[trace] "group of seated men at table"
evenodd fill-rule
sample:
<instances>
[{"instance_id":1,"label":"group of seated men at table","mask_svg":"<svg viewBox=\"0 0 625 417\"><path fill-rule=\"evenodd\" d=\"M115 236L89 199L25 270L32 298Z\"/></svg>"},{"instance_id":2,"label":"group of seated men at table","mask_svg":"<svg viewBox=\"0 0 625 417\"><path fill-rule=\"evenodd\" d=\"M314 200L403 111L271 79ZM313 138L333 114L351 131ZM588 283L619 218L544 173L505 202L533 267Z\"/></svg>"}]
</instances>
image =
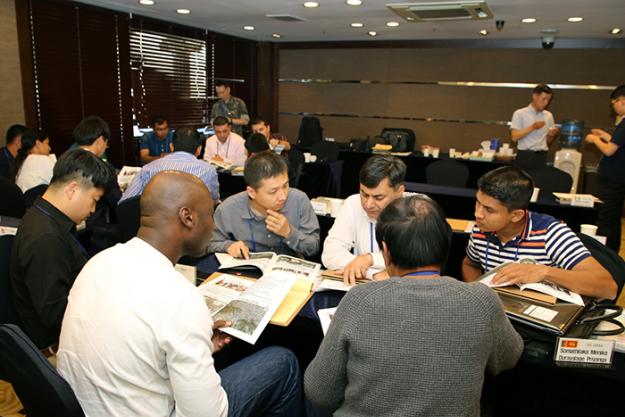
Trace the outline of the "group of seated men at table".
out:
<instances>
[{"instance_id":1,"label":"group of seated men at table","mask_svg":"<svg viewBox=\"0 0 625 417\"><path fill-rule=\"evenodd\" d=\"M90 215L110 180L110 170L98 156L82 149L68 151L58 159L48 190L25 215L15 237L10 268L14 300L25 331L45 354L56 355L58 369L71 385L88 416L170 416L326 415L363 416L433 414L478 416L484 372L494 375L515 365L524 346L507 319L496 295L489 288L441 275L449 252L452 232L440 207L425 195L404 193L405 163L392 156L373 156L362 166L359 177L361 192L346 199L323 245L322 260L326 268L338 270L348 284L367 277L374 281L352 288L342 300L328 332L303 378L293 353L283 347L264 348L224 368L216 370L213 358L233 340L219 329L231 323L213 322L201 296L173 267L182 256L202 256L214 252L226 252L235 257L248 257L251 252L269 251L303 257L315 255L320 249L319 223L307 195L289 187L287 162L274 152L258 152L245 161L246 190L224 200L212 213L220 192L214 175L204 176L192 161L199 152L193 132L180 129L172 146L176 152L152 162L126 191L141 196L140 228L135 238L89 257L77 239L75 226ZM568 227L556 219L526 210L533 190L532 178L516 167L503 167L485 174L478 182L475 221L462 269L464 281L475 281L483 273L507 261L514 262L500 270L494 281L513 283L549 281L591 297L615 299L617 284ZM536 265L513 263L527 257L535 259Z\"/></svg>"}]
</instances>

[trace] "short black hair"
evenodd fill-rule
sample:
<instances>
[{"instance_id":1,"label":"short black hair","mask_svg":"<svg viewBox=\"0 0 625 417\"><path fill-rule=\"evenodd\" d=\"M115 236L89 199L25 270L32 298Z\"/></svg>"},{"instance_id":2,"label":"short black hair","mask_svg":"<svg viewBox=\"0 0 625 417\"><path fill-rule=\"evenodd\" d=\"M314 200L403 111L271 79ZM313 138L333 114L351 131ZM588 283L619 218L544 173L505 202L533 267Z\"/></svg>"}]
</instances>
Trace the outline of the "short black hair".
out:
<instances>
[{"instance_id":1,"label":"short black hair","mask_svg":"<svg viewBox=\"0 0 625 417\"><path fill-rule=\"evenodd\" d=\"M620 85L613 90L610 96L610 99L615 100L621 97L625 97L625 85Z\"/></svg>"},{"instance_id":2,"label":"short black hair","mask_svg":"<svg viewBox=\"0 0 625 417\"><path fill-rule=\"evenodd\" d=\"M218 116L213 119L213 126L219 126L230 125L229 119L223 116Z\"/></svg>"},{"instance_id":3,"label":"short black hair","mask_svg":"<svg viewBox=\"0 0 625 417\"><path fill-rule=\"evenodd\" d=\"M248 153L252 154L253 153L257 153L270 150L270 148L267 139L264 135L259 133L255 133L250 136L245 142L245 147Z\"/></svg>"},{"instance_id":4,"label":"short black hair","mask_svg":"<svg viewBox=\"0 0 625 417\"><path fill-rule=\"evenodd\" d=\"M380 248L382 248L382 242L385 242L389 252L392 264L404 270L431 265L443 266L446 262L450 250L452 235L451 227L447 222L443 211L437 203L422 194L408 197L395 199L380 213L376 225L376 239Z\"/></svg>"},{"instance_id":5,"label":"short black hair","mask_svg":"<svg viewBox=\"0 0 625 417\"><path fill-rule=\"evenodd\" d=\"M261 152L252 156L246 161L244 169L245 184L257 190L264 179L271 178L281 174L288 174L288 167L283 157L280 156L272 152Z\"/></svg>"},{"instance_id":6,"label":"short black hair","mask_svg":"<svg viewBox=\"0 0 625 417\"><path fill-rule=\"evenodd\" d=\"M159 115L154 117L153 116L151 126L154 127L158 124L159 125L161 125L168 122L167 118L161 115Z\"/></svg>"},{"instance_id":7,"label":"short black hair","mask_svg":"<svg viewBox=\"0 0 625 417\"><path fill-rule=\"evenodd\" d=\"M265 125L269 125L265 118L261 117L256 117L252 122L250 125L255 125L263 123Z\"/></svg>"},{"instance_id":8,"label":"short black hair","mask_svg":"<svg viewBox=\"0 0 625 417\"><path fill-rule=\"evenodd\" d=\"M553 94L553 92L552 88L545 84L539 84L535 86L533 90L533 94L535 94L539 95L543 93L550 94L554 95Z\"/></svg>"},{"instance_id":9,"label":"short black hair","mask_svg":"<svg viewBox=\"0 0 625 417\"><path fill-rule=\"evenodd\" d=\"M22 135L25 131L27 129L26 126L19 124L15 124L10 126L7 130L6 135L6 143L7 145L12 143L17 137Z\"/></svg>"},{"instance_id":10,"label":"short black hair","mask_svg":"<svg viewBox=\"0 0 625 417\"><path fill-rule=\"evenodd\" d=\"M78 148L69 150L62 155L55 164L53 171L53 176L50 183L50 188L58 184L65 184L71 181L77 181L81 183L84 189L92 187L105 189L110 179L111 173L105 162L91 152Z\"/></svg>"},{"instance_id":11,"label":"short black hair","mask_svg":"<svg viewBox=\"0 0 625 417\"><path fill-rule=\"evenodd\" d=\"M37 141L43 141L49 136L41 130L27 128L22 132L21 146L17 153L12 173L11 175L14 180L20 170L25 160L31 151L35 146Z\"/></svg>"},{"instance_id":12,"label":"short black hair","mask_svg":"<svg viewBox=\"0 0 625 417\"><path fill-rule=\"evenodd\" d=\"M231 87L230 83L224 81L220 81L218 79L215 83L215 87L220 87L231 88Z\"/></svg>"},{"instance_id":13,"label":"short black hair","mask_svg":"<svg viewBox=\"0 0 625 417\"><path fill-rule=\"evenodd\" d=\"M85 118L75 127L73 134L75 142L80 146L88 146L92 144L100 137L103 137L107 141L111 135L108 124L100 117L93 115Z\"/></svg>"},{"instance_id":14,"label":"short black hair","mask_svg":"<svg viewBox=\"0 0 625 417\"><path fill-rule=\"evenodd\" d=\"M529 205L532 194L533 194L534 184L532 177L524 171L514 166L504 166L488 172L479 178L477 184L480 191L489 196L496 199L509 210L526 209Z\"/></svg>"},{"instance_id":15,"label":"short black hair","mask_svg":"<svg viewBox=\"0 0 625 417\"><path fill-rule=\"evenodd\" d=\"M179 127L174 133L172 144L175 152L180 151L195 154L197 148L200 144L200 136L199 132L195 129L190 127Z\"/></svg>"},{"instance_id":16,"label":"short black hair","mask_svg":"<svg viewBox=\"0 0 625 417\"><path fill-rule=\"evenodd\" d=\"M359 175L359 182L369 188L377 187L384 178L388 178L389 182L392 187L396 187L404 182L406 174L406 166L404 162L394 156L380 155L376 155L369 158L361 168Z\"/></svg>"}]
</instances>

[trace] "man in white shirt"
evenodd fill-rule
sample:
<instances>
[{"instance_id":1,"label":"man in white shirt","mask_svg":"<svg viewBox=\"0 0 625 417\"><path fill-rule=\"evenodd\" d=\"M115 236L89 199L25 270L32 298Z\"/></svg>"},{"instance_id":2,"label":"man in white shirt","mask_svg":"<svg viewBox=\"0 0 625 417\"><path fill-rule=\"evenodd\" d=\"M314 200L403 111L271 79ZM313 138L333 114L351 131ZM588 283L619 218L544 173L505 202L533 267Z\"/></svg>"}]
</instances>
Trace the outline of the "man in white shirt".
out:
<instances>
[{"instance_id":1,"label":"man in white shirt","mask_svg":"<svg viewBox=\"0 0 625 417\"><path fill-rule=\"evenodd\" d=\"M406 166L400 159L390 156L377 155L369 158L361 168L359 175L360 193L351 196L346 199L324 243L322 261L326 268L339 271L343 276L345 282L354 285L356 279L370 278L378 280L388 278L385 268L384 260L375 238L375 225L379 214L391 201L404 195L404 181L406 173Z\"/></svg>"},{"instance_id":2,"label":"man in white shirt","mask_svg":"<svg viewBox=\"0 0 625 417\"><path fill-rule=\"evenodd\" d=\"M555 125L552 113L546 110L550 103L553 96L553 91L548 85L540 84L534 88L532 95L532 102L526 107L516 110L513 114L510 125L511 135L511 140L517 144L517 156L516 163L524 169L533 169L542 167L546 165L547 153L551 144L559 134L559 130Z\"/></svg>"},{"instance_id":3,"label":"man in white shirt","mask_svg":"<svg viewBox=\"0 0 625 417\"><path fill-rule=\"evenodd\" d=\"M237 134L231 131L230 123L226 117L219 116L214 119L213 124L215 134L207 139L203 159L209 161L222 162L239 166L243 166L247 157L245 149L245 140Z\"/></svg>"},{"instance_id":4,"label":"man in white shirt","mask_svg":"<svg viewBox=\"0 0 625 417\"><path fill-rule=\"evenodd\" d=\"M83 268L70 292L68 306L63 320L57 366L59 371L72 387L86 415L93 417L115 416L186 417L269 415L284 416L301 415L301 393L299 369L294 355L286 349L273 347L258 352L224 369L218 375L211 355L230 343L230 338L216 329L229 324L224 322L214 323L202 297L195 287L174 269L174 264L184 255L198 256L204 254L211 235L213 206L209 190L200 179L188 173L165 171L154 176L143 192L141 199L141 226L136 237L125 244L119 244L96 255Z\"/></svg>"}]
</instances>

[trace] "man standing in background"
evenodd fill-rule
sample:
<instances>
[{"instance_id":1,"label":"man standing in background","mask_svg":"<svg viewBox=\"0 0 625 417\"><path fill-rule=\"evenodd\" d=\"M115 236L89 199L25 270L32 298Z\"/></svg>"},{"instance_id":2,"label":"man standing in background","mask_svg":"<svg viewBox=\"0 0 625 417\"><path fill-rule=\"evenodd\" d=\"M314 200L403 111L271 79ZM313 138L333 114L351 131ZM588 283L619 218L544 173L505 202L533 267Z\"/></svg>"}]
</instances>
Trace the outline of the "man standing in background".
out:
<instances>
[{"instance_id":1,"label":"man standing in background","mask_svg":"<svg viewBox=\"0 0 625 417\"><path fill-rule=\"evenodd\" d=\"M217 82L215 89L219 100L214 103L211 112L211 124L216 117L221 116L227 118L232 126L232 130L239 135L243 135L243 126L247 125L250 120L247 108L245 103L242 99L232 96L229 84L222 82Z\"/></svg>"}]
</instances>

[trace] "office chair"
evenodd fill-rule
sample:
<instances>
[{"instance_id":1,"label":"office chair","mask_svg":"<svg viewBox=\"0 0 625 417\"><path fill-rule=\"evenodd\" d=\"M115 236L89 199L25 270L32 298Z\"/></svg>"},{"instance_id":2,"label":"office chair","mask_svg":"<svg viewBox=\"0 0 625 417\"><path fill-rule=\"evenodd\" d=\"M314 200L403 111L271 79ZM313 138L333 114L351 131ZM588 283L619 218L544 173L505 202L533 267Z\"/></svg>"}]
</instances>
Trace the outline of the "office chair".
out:
<instances>
[{"instance_id":1,"label":"office chair","mask_svg":"<svg viewBox=\"0 0 625 417\"><path fill-rule=\"evenodd\" d=\"M384 128L381 133L380 136L387 138L387 143L393 145L393 151L398 152L404 152L408 151L412 152L414 149L416 141L415 133L412 129L402 128Z\"/></svg>"},{"instance_id":2,"label":"office chair","mask_svg":"<svg viewBox=\"0 0 625 417\"><path fill-rule=\"evenodd\" d=\"M469 174L469 169L466 165L451 159L444 159L430 163L426 168L426 182L429 184L436 185L460 187L466 187L468 182Z\"/></svg>"},{"instance_id":3,"label":"office chair","mask_svg":"<svg viewBox=\"0 0 625 417\"><path fill-rule=\"evenodd\" d=\"M332 162L338 160L339 149L336 143L327 141L322 141L313 144L311 149L311 153L317 156L317 162Z\"/></svg>"},{"instance_id":4,"label":"office chair","mask_svg":"<svg viewBox=\"0 0 625 417\"><path fill-rule=\"evenodd\" d=\"M11 383L23 406L28 417L85 417L84 413L71 387L59 374L27 336L15 324L1 324L0 329L0 378Z\"/></svg>"},{"instance_id":5,"label":"office chair","mask_svg":"<svg viewBox=\"0 0 625 417\"><path fill-rule=\"evenodd\" d=\"M0 237L0 324L9 323L18 325L22 325L15 307L12 294L12 288L9 271L10 266L11 250L14 238L14 235L4 235Z\"/></svg>"},{"instance_id":6,"label":"office chair","mask_svg":"<svg viewBox=\"0 0 625 417\"><path fill-rule=\"evenodd\" d=\"M573 181L570 174L552 166L545 166L535 169L527 170L527 173L533 178L535 186L536 187L540 188L541 195L550 195L554 192L559 192L570 193Z\"/></svg>"},{"instance_id":7,"label":"office chair","mask_svg":"<svg viewBox=\"0 0 625 417\"><path fill-rule=\"evenodd\" d=\"M135 236L140 226L140 195L126 199L120 202L117 207L117 216L119 224L119 234L123 244Z\"/></svg>"},{"instance_id":8,"label":"office chair","mask_svg":"<svg viewBox=\"0 0 625 417\"><path fill-rule=\"evenodd\" d=\"M5 216L18 218L22 218L26 211L26 207L23 194L20 188L14 183L0 176L0 194L2 197L0 200L0 216Z\"/></svg>"},{"instance_id":9,"label":"office chair","mask_svg":"<svg viewBox=\"0 0 625 417\"><path fill-rule=\"evenodd\" d=\"M322 141L323 134L323 130L321 127L319 119L315 117L306 116L302 118L299 129L298 138L297 144L302 147L309 147L314 144Z\"/></svg>"},{"instance_id":10,"label":"office chair","mask_svg":"<svg viewBox=\"0 0 625 417\"><path fill-rule=\"evenodd\" d=\"M48 187L48 184L41 184L28 190L24 194L24 201L27 209L31 207L36 199L44 194Z\"/></svg>"},{"instance_id":11,"label":"office chair","mask_svg":"<svg viewBox=\"0 0 625 417\"><path fill-rule=\"evenodd\" d=\"M617 300L622 290L625 283L625 261L614 251L592 237L581 233L578 233L577 235L586 248L590 251L591 254L612 276L617 285L617 294L614 300Z\"/></svg>"},{"instance_id":12,"label":"office chair","mask_svg":"<svg viewBox=\"0 0 625 417\"><path fill-rule=\"evenodd\" d=\"M288 151L289 173L289 186L293 188L298 188L305 163L305 159L303 153L297 149L292 148Z\"/></svg>"}]
</instances>

